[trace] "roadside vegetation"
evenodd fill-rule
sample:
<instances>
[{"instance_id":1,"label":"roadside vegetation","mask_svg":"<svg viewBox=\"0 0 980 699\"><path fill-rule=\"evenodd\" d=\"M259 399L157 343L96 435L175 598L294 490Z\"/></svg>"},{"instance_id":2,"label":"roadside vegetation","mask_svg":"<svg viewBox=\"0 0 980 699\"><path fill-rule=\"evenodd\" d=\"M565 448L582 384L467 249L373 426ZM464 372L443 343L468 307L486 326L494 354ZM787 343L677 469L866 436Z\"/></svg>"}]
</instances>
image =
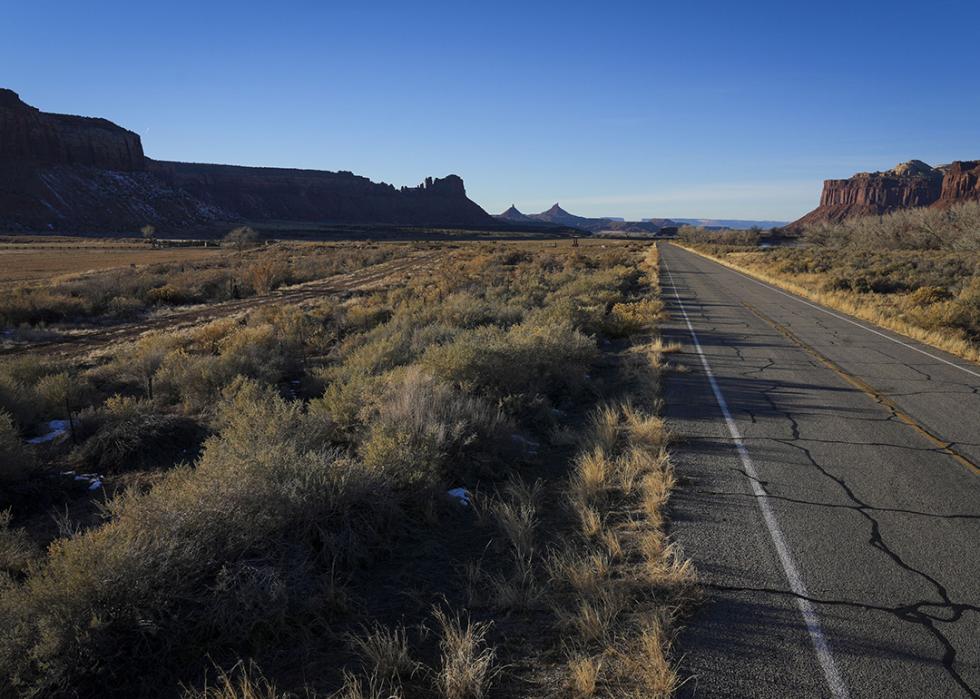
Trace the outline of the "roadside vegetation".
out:
<instances>
[{"instance_id":1,"label":"roadside vegetation","mask_svg":"<svg viewBox=\"0 0 980 699\"><path fill-rule=\"evenodd\" d=\"M678 620L698 593L694 573L667 536L667 502L674 480L658 395L668 351L655 332L661 313L655 248L641 243L548 243L446 244L428 266L419 266L384 288L288 305L264 305L247 314L173 332L155 332L82 358L23 354L0 360L0 682L10 696L80 695L226 697L334 696L351 697L668 696L678 685L671 645ZM165 288L201 274L223 275L281 258L287 280L348 269L397 255L401 246L355 249L336 246L303 255L244 250L225 266L145 271Z\"/></svg>"},{"instance_id":2,"label":"roadside vegetation","mask_svg":"<svg viewBox=\"0 0 980 699\"><path fill-rule=\"evenodd\" d=\"M891 329L973 361L980 361L980 203L968 203L947 210L919 209L899 211L885 216L853 219L837 224L823 224L805 229L800 246L759 249L758 238L744 232L716 233L696 230L682 231L681 243L725 263L824 304Z\"/></svg>"}]
</instances>

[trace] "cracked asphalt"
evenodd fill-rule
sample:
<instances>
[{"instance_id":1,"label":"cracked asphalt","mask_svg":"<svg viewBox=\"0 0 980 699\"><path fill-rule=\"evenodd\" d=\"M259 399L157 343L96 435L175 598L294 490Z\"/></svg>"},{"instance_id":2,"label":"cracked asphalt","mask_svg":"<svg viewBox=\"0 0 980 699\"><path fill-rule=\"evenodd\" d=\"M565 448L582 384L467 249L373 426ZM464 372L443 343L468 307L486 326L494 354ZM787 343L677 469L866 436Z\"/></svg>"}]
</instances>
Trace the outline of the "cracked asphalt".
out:
<instances>
[{"instance_id":1,"label":"cracked asphalt","mask_svg":"<svg viewBox=\"0 0 980 699\"><path fill-rule=\"evenodd\" d=\"M802 578L848 695L855 697L980 697L980 474L972 465L980 464L980 382L980 367L885 331L881 337L676 246L661 244L663 295L673 319L664 326L665 339L682 343L665 386L666 415L677 440L673 450L680 484L672 499L672 534L697 566L709 598L678 639L687 697L761 697L832 696L764 518L674 296L671 277L755 468L769 505ZM889 336L967 369L962 370L888 340Z\"/></svg>"}]
</instances>

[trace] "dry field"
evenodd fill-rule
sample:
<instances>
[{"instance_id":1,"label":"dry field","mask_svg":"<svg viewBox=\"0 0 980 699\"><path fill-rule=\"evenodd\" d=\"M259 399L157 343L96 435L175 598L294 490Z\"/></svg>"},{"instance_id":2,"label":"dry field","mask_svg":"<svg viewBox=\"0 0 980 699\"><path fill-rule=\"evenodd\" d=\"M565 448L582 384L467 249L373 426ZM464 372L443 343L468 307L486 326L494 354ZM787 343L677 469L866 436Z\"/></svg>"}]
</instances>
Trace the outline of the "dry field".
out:
<instances>
[{"instance_id":1,"label":"dry field","mask_svg":"<svg viewBox=\"0 0 980 699\"><path fill-rule=\"evenodd\" d=\"M167 263L186 263L207 260L223 254L213 243L211 248L189 247L154 248L142 241L96 240L66 238L44 239L40 242L33 242L23 237L0 237L0 286L26 282L43 282L58 277L119 268Z\"/></svg>"},{"instance_id":2,"label":"dry field","mask_svg":"<svg viewBox=\"0 0 980 699\"><path fill-rule=\"evenodd\" d=\"M123 270L108 270L41 286L0 289L0 309L11 338L0 368L0 684L10 696L78 695L228 697L406 697L669 696L678 684L671 645L678 621L698 595L693 571L669 540L667 503L674 480L658 395L669 352L656 335L661 314L656 247L637 242L524 242L289 244Z\"/></svg>"}]
</instances>

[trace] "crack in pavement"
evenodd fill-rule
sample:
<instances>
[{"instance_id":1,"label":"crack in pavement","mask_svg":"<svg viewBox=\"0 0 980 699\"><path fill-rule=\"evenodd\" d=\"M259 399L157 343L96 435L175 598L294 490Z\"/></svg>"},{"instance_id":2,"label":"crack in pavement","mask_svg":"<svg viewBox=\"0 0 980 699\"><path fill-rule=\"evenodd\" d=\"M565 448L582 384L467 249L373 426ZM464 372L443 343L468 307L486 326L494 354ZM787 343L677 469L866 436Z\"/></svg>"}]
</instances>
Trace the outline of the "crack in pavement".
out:
<instances>
[{"instance_id":1,"label":"crack in pavement","mask_svg":"<svg viewBox=\"0 0 980 699\"><path fill-rule=\"evenodd\" d=\"M873 399L900 421L916 430L939 447L941 451L975 474L980 475L980 467L952 448L952 443L934 434L901 409L885 395L861 379L846 371L830 359L802 340L783 325L767 316L748 304L742 304L751 313L770 325L803 350L814 357L844 380Z\"/></svg>"},{"instance_id":2,"label":"crack in pavement","mask_svg":"<svg viewBox=\"0 0 980 699\"><path fill-rule=\"evenodd\" d=\"M901 621L914 623L926 627L943 647L944 651L940 661L947 673L970 697L980 699L980 694L963 679L953 666L956 659L956 649L936 627L935 623L955 623L961 618L964 612L973 612L980 613L980 608L972 605L954 604L942 605L927 601L921 601L893 607L869 604L850 600L842 600L826 599L800 595L790 590L741 586L731 586L715 583L703 582L703 586L709 589L725 592L743 592L775 595L801 599L816 605L849 607L869 611L891 614ZM948 619L926 613L922 608L937 607L950 610L953 614Z\"/></svg>"},{"instance_id":3,"label":"crack in pavement","mask_svg":"<svg viewBox=\"0 0 980 699\"><path fill-rule=\"evenodd\" d=\"M964 610L980 612L980 608L972 605L953 602L950 598L945 586L926 572L918 569L908 563L884 541L879 521L869 513L875 509L860 499L853 491L843 478L833 475L815 459L808 447L785 440L776 440L803 453L813 467L823 475L837 484L847 497L857 506L851 508L867 519L871 527L871 531L868 541L871 547L883 553L898 567L922 579L934 588L942 602L921 602L909 605L901 605L894 608L903 612L896 615L900 620L922 626L927 631L938 641L943 648L942 662L946 671L954 681L973 696L978 696L954 668L957 650L950 640L934 625L934 621L958 621ZM953 619L940 619L921 612L920 607L927 605L953 610Z\"/></svg>"},{"instance_id":4,"label":"crack in pavement","mask_svg":"<svg viewBox=\"0 0 980 699\"><path fill-rule=\"evenodd\" d=\"M789 590L731 586L704 582L706 588L722 591L744 591L794 597L817 605L840 606L890 614L903 625L911 625L913 638L925 638L928 645L922 656L941 665L948 678L970 696L979 697L972 674L962 675L963 667L973 667L973 647L958 648L955 643L972 620L958 625L954 634L942 625L959 623L967 613L980 614L980 607L953 597L941 581L907 552L903 553L896 532L902 533L902 519L891 520L886 514L947 520L980 521L980 515L958 512L946 513L876 506L864 501L854 489L861 479L850 481L830 466L819 463L814 453L819 444L908 450L913 454L944 454L978 475L980 469L954 448L956 443L936 436L891 401L888 395L851 374L794 335L792 331L744 303L744 307L804 352L805 361L792 361L777 367L772 357L749 349L774 346L770 331L752 334L718 332L718 320L704 316L705 306L700 306L705 325L710 325L715 333L711 343L718 349L719 370L728 374L736 391L747 391L738 382L740 377L753 379L751 399L743 400L749 407L733 404L734 411L747 416L754 425L765 425L770 418L774 429L754 429L787 437L742 437L760 444L763 439L798 451L806 460L789 459L803 469L813 468L818 477L828 479L842 494L842 502L818 502L766 493L765 498L803 506L833 508L855 512L855 550L867 547L873 560L883 556L885 572L893 568L898 588L907 590L877 600L881 605L846 599L824 599L805 596ZM786 410L794 402L815 402L808 394L822 386L801 383L786 385L759 379L771 379L780 369L806 371L808 366L832 370L850 385L846 392L853 395L854 388L871 398L875 404L868 410L880 416L856 416L852 419L883 423L892 422L910 427L933 446L915 446L917 439L911 444L889 444L884 441L850 441L839 439L805 439L801 432L812 431L809 421L800 420L805 415L842 417L840 409L835 415L831 406L824 412ZM980 393L980 388L954 382L955 390L936 391L932 374L876 348L882 358L890 358L899 367L908 369L908 383L923 390L894 395L919 395L932 394L958 396ZM826 337L841 342L841 332L830 327L822 318L815 323L788 323L810 332L823 327ZM691 494L760 498L755 493L693 488ZM728 469L743 483L757 482L768 490L769 483L761 477L752 478L742 470L732 467ZM884 376L869 363L869 369L882 383L900 381ZM712 440L720 444L730 441L713 434ZM718 377L724 388L725 377ZM846 420L851 410L844 410ZM763 374L773 368L776 373Z\"/></svg>"},{"instance_id":5,"label":"crack in pavement","mask_svg":"<svg viewBox=\"0 0 980 699\"><path fill-rule=\"evenodd\" d=\"M897 508L881 507L868 505L864 508L876 512L882 512L913 515L946 520L980 520L980 515L968 514L944 514ZM778 500L796 504L819 507L856 510L861 509L859 505L812 501L767 493L766 498L773 500ZM689 492L708 495L735 496L754 498L759 497L752 493L746 492L694 489Z\"/></svg>"}]
</instances>

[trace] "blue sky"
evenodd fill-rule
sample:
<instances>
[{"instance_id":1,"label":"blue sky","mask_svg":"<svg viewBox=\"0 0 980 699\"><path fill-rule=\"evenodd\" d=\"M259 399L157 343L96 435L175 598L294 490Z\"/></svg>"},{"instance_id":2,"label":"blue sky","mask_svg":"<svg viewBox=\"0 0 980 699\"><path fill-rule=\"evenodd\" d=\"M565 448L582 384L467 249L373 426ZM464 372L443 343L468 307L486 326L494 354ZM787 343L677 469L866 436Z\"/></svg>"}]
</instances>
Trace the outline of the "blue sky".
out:
<instances>
[{"instance_id":1,"label":"blue sky","mask_svg":"<svg viewBox=\"0 0 980 699\"><path fill-rule=\"evenodd\" d=\"M0 82L43 110L103 116L141 134L147 155L161 159L349 170L401 186L453 172L464 177L470 197L494 213L514 203L524 211L542 210L556 201L582 215L709 217L793 219L816 205L822 179L888 167L914 157L933 163L980 157L980 74L976 49L980 40L980 2L915 2L591 2L587 3L347 2L24 2L4 0L0 33Z\"/></svg>"}]
</instances>

